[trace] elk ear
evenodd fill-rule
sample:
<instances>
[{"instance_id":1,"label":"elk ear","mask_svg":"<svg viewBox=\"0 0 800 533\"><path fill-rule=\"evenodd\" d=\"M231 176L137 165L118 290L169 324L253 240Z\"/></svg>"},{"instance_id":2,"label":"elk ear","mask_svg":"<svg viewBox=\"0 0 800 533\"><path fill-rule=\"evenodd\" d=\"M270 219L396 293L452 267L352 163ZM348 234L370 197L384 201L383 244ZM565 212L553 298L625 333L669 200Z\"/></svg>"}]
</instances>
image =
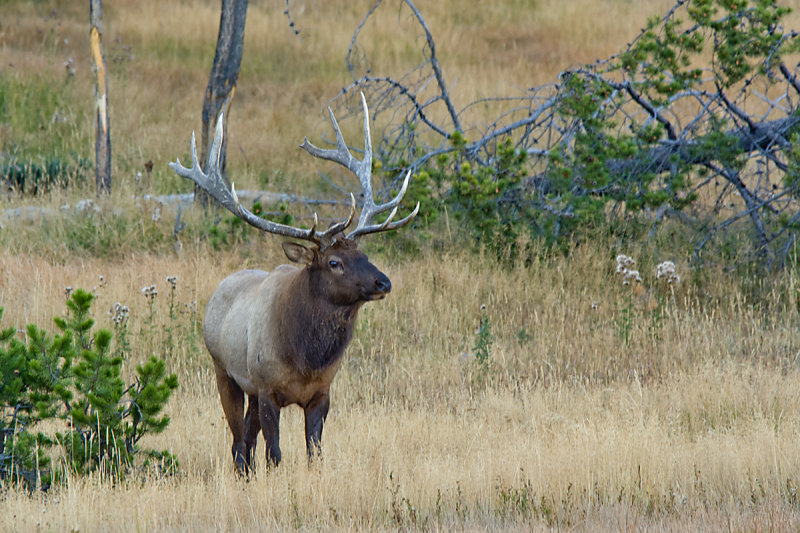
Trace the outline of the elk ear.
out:
<instances>
[{"instance_id":1,"label":"elk ear","mask_svg":"<svg viewBox=\"0 0 800 533\"><path fill-rule=\"evenodd\" d=\"M289 260L296 263L311 264L313 261L314 255L314 251L298 243L292 242L283 242L282 245L284 252Z\"/></svg>"}]
</instances>

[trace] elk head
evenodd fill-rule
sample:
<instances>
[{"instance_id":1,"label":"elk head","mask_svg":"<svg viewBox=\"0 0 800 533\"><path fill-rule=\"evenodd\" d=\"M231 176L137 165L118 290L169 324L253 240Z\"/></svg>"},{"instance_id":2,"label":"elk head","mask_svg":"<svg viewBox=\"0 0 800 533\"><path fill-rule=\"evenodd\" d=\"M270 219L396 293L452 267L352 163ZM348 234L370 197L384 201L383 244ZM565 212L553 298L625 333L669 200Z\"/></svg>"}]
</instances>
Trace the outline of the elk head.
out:
<instances>
[{"instance_id":1,"label":"elk head","mask_svg":"<svg viewBox=\"0 0 800 533\"><path fill-rule=\"evenodd\" d=\"M348 239L338 239L329 247L322 250L317 247L308 247L292 242L283 242L283 248L286 255L293 262L305 265L312 274L309 278L315 285L311 291L334 305L349 306L362 302L383 299L391 290L391 283L388 277L370 263L366 255L358 249L355 241Z\"/></svg>"}]
</instances>

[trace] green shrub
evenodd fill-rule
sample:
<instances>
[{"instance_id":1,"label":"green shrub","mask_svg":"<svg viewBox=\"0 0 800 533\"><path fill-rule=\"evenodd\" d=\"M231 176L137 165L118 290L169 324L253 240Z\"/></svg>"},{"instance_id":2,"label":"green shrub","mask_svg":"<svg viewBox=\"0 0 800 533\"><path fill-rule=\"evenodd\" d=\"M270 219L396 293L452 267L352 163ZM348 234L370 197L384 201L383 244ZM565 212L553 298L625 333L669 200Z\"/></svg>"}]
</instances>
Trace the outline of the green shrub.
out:
<instances>
[{"instance_id":1,"label":"green shrub","mask_svg":"<svg viewBox=\"0 0 800 533\"><path fill-rule=\"evenodd\" d=\"M602 61L561 71L555 85L529 88L530 95L508 98L514 107L504 107L505 97L481 99L465 107L504 110L488 127L466 124L472 113L456 113L443 81L438 79L442 93L425 104L408 95L416 92L401 81L369 74L349 87L384 94L380 112L389 109L404 122L393 119L379 148L375 170L395 184L403 169L412 168L416 173L407 193L406 210L419 200L421 211L413 226L424 233L447 213L483 247L520 256L519 246L533 238L562 250L567 242L592 240L596 234L628 240L651 236L653 227L668 218L681 221L697 252L719 245L730 234L743 234L737 253L744 264L754 259L765 266L784 263L796 240L797 204L786 199L797 196L800 152L790 140L800 133L796 103L773 105L767 94L796 94L797 81L792 69L800 48L800 33L788 29L790 8L780 6L776 0L697 0L678 2L662 16L651 17L643 31L622 51ZM438 98L447 103L452 121L441 122L421 111ZM483 137L465 140L464 131ZM752 103L764 101L764 111Z\"/></svg>"},{"instance_id":2,"label":"green shrub","mask_svg":"<svg viewBox=\"0 0 800 533\"><path fill-rule=\"evenodd\" d=\"M55 323L60 332L51 337L35 325L27 325L25 342L17 338L15 327L2 330L0 336L0 480L44 488L59 480L64 471L82 474L97 471L120 477L138 465L145 465L153 459L160 460L168 471L178 466L169 452L140 449L138 443L143 435L162 432L169 423L169 417L160 413L177 386L176 374L167 375L164 360L154 356L136 367L137 379L130 385L121 379L122 357L111 353L112 332L105 330L91 331L95 323L89 312L94 295L80 289L73 292L67 302L69 312L67 318L57 317ZM57 467L53 467L48 451L54 445L64 451ZM57 428L49 434L40 430L43 421L54 421Z\"/></svg>"},{"instance_id":3,"label":"green shrub","mask_svg":"<svg viewBox=\"0 0 800 533\"><path fill-rule=\"evenodd\" d=\"M451 151L438 156L434 162L423 167L412 179L403 202L408 210L419 201L420 210L416 224L417 228L424 230L439 222L442 215L445 211L452 215L459 227L466 231L477 242L485 243L496 252L502 252L518 243L520 235L525 232L533 214L524 197L516 194L526 173L527 152L516 150L509 138L498 144L495 158L491 164L482 164L474 160L467 152L468 141L461 133L455 132L450 137Z\"/></svg>"},{"instance_id":4,"label":"green shrub","mask_svg":"<svg viewBox=\"0 0 800 533\"><path fill-rule=\"evenodd\" d=\"M73 154L68 158L52 157L38 160L9 157L0 163L0 178L6 186L20 193L38 194L55 189L78 185L83 187L87 182L87 175L91 172L92 166L88 159Z\"/></svg>"}]
</instances>

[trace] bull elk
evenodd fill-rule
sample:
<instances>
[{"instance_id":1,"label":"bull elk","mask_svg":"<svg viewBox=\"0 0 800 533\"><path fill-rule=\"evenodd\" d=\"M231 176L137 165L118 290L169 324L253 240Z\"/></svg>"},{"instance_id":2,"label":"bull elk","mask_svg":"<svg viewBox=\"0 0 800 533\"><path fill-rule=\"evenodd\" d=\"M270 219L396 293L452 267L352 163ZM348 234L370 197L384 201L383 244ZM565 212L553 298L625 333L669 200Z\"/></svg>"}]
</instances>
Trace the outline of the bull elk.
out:
<instances>
[{"instance_id":1,"label":"bull elk","mask_svg":"<svg viewBox=\"0 0 800 533\"><path fill-rule=\"evenodd\" d=\"M391 282L358 248L357 239L365 235L398 228L412 220L419 210L419 204L405 219L393 220L411 177L407 172L398 196L383 204L376 204L373 196L371 178L372 152L367 103L362 93L365 146L362 161L352 157L331 109L329 113L337 140L337 149L320 149L304 139L301 147L313 156L338 163L356 174L363 188L364 201L356 228L343 236L355 217L356 198L350 193L350 209L347 218L320 232L316 212L311 229L303 229L264 220L241 206L233 184L228 188L220 173L219 163L225 108L220 112L205 174L199 166L194 133L191 139L192 168L184 168L178 160L169 165L178 175L191 180L227 209L253 227L269 233L310 242L310 247L289 240L282 245L287 259L302 266L283 264L271 271L247 270L234 273L223 280L208 301L203 327L204 342L213 360L220 400L233 438L232 453L237 472L246 473L251 470L259 428L265 438L267 465L280 463L279 430L280 409L291 404L297 404L304 409L306 446L310 460L317 453L330 403L329 389L351 337L358 311L365 302L382 299L391 291ZM373 222L375 216L392 210L384 222ZM245 411L245 393L249 400Z\"/></svg>"}]
</instances>

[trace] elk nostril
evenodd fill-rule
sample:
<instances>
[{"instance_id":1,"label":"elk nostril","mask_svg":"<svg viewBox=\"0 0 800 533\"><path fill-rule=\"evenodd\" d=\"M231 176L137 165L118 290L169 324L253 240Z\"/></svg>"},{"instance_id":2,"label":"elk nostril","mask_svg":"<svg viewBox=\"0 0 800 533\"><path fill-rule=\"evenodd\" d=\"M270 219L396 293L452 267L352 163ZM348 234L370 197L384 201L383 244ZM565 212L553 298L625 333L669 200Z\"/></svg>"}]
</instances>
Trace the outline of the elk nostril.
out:
<instances>
[{"instance_id":1,"label":"elk nostril","mask_svg":"<svg viewBox=\"0 0 800 533\"><path fill-rule=\"evenodd\" d=\"M391 282L388 278L384 276L376 279L375 286L376 290L382 293L387 293L391 291Z\"/></svg>"}]
</instances>

